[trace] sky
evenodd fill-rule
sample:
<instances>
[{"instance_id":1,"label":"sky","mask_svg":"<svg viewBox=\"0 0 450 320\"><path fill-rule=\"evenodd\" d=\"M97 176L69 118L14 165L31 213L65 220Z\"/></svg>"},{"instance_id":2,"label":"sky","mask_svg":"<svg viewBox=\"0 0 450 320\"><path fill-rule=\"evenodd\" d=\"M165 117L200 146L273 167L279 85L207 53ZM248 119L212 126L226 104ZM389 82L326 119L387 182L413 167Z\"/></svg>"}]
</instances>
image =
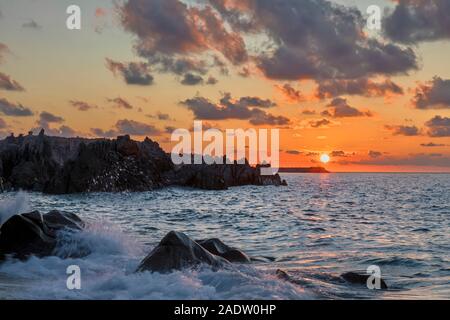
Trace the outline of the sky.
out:
<instances>
[{"instance_id":1,"label":"sky","mask_svg":"<svg viewBox=\"0 0 450 320\"><path fill-rule=\"evenodd\" d=\"M139 140L149 136L169 152L175 143L170 141L171 132L178 128L192 128L194 120L202 120L205 128L232 129L237 128L280 129L281 166L296 167L322 166L320 155L329 154L331 161L325 165L330 171L411 172L450 172L450 0L371 0L367 1L283 0L54 0L0 0L0 137L44 129L48 135L99 137L111 138L126 133ZM81 8L81 30L68 30L66 8L74 4ZM367 29L367 7L376 4L381 8L381 30Z\"/></svg>"}]
</instances>

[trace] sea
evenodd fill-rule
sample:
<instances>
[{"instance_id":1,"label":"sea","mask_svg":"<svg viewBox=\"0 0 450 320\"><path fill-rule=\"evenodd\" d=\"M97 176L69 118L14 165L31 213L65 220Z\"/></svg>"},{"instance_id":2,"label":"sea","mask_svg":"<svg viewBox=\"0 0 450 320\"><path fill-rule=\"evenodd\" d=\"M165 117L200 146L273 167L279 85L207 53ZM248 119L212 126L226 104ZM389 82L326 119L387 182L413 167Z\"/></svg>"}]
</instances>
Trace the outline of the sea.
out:
<instances>
[{"instance_id":1,"label":"sea","mask_svg":"<svg viewBox=\"0 0 450 320\"><path fill-rule=\"evenodd\" d=\"M211 299L299 299L450 299L450 174L360 173L338 173L334 174L283 174L289 185L284 187L266 186L248 186L231 188L225 191L209 191L175 187L142 193L99 193L64 195L47 195L29 192L0 193L0 224L13 215L39 209L43 213L55 209L75 213L87 222L87 227L72 240L64 242L68 250L76 243L90 249L91 254L83 258L65 259L54 256L40 259L33 257L26 261L8 260L0 265L0 299ZM182 232L193 239L220 238L224 243L242 250L252 257L264 257L261 261L214 271L206 266L164 274L147 272L134 273L138 264L166 234L173 230ZM366 284L351 284L341 279L340 274L352 271L364 272L375 266L388 286L388 290L369 289ZM81 289L70 290L67 285L68 266L79 266ZM279 269L287 272L295 282L290 282L279 278L275 272Z\"/></svg>"}]
</instances>

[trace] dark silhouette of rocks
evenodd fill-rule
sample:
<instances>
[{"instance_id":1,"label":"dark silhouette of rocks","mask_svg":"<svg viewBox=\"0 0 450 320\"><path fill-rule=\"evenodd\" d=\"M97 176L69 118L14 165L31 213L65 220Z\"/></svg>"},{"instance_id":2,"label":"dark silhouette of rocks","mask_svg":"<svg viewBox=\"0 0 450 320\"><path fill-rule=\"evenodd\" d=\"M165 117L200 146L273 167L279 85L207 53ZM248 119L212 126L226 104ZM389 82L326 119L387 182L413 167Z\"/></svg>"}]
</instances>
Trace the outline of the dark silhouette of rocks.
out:
<instances>
[{"instance_id":1,"label":"dark silhouette of rocks","mask_svg":"<svg viewBox=\"0 0 450 320\"><path fill-rule=\"evenodd\" d=\"M280 168L279 171L281 173L330 173L329 171L322 167L294 167L292 168Z\"/></svg>"},{"instance_id":2,"label":"dark silhouette of rocks","mask_svg":"<svg viewBox=\"0 0 450 320\"><path fill-rule=\"evenodd\" d=\"M203 264L208 265L215 269L221 268L230 263L226 259L212 254L205 249L196 242L184 234L183 233L170 231L152 251L140 264L137 269L137 272L149 271L154 272L165 273L186 268L195 267Z\"/></svg>"},{"instance_id":3,"label":"dark silhouette of rocks","mask_svg":"<svg viewBox=\"0 0 450 320\"><path fill-rule=\"evenodd\" d=\"M13 216L1 225L0 230L0 261L8 255L18 259L26 259L32 255L42 257L53 255L55 249L57 245L57 237L59 232L64 230L74 232L81 231L84 227L84 223L79 217L74 214L55 210L43 215L37 211Z\"/></svg>"},{"instance_id":4,"label":"dark silhouette of rocks","mask_svg":"<svg viewBox=\"0 0 450 320\"><path fill-rule=\"evenodd\" d=\"M245 253L238 249L230 247L222 242L220 239L214 238L213 239L201 240L195 241L200 245L209 252L213 254L221 257L232 263L251 263L251 258L245 254Z\"/></svg>"},{"instance_id":5,"label":"dark silhouette of rocks","mask_svg":"<svg viewBox=\"0 0 450 320\"><path fill-rule=\"evenodd\" d=\"M11 135L0 142L0 190L31 190L54 194L93 192L146 191L173 185L215 190L223 190L233 186L250 185L280 185L285 184L278 175L270 176L261 176L260 167L253 168L247 163L243 164L189 165L174 166L169 155L164 152L157 143L147 138L142 142L133 141L129 136L121 136L114 140L104 139L96 139L49 137L42 130L37 136L31 135L15 137Z\"/></svg>"}]
</instances>

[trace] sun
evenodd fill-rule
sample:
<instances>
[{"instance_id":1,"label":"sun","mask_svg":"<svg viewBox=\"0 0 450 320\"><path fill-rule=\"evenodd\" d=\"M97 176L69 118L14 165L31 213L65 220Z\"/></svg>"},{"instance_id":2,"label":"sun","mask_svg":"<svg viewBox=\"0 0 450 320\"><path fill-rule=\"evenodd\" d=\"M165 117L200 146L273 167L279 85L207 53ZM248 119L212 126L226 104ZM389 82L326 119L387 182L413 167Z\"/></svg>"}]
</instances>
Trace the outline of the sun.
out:
<instances>
[{"instance_id":1,"label":"sun","mask_svg":"<svg viewBox=\"0 0 450 320\"><path fill-rule=\"evenodd\" d=\"M329 155L327 154L322 154L320 157L320 161L325 164L326 164L331 160Z\"/></svg>"}]
</instances>

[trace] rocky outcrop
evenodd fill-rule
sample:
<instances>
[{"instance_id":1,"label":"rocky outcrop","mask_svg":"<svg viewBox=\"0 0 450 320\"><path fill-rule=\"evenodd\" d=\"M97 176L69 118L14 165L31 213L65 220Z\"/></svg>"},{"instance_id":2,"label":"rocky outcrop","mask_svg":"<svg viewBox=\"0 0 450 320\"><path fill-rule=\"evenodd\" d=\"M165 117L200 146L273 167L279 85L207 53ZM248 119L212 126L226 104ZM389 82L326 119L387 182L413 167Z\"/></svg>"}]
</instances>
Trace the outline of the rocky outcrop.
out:
<instances>
[{"instance_id":1,"label":"rocky outcrop","mask_svg":"<svg viewBox=\"0 0 450 320\"><path fill-rule=\"evenodd\" d=\"M260 167L253 168L247 163L243 164L189 165L174 166L168 154L163 151L157 143L147 138L142 142L132 141L129 136L121 136L114 140L101 139L68 138L52 137L46 136L43 131L38 136L32 135L16 137L12 136L0 141L0 190L32 190L55 194L90 192L146 191L173 185L215 190L222 190L233 186L250 185L280 185L284 184L279 175L262 176Z\"/></svg>"},{"instance_id":2,"label":"rocky outcrop","mask_svg":"<svg viewBox=\"0 0 450 320\"><path fill-rule=\"evenodd\" d=\"M230 247L222 242L220 239L214 238L213 239L201 240L195 241L200 245L209 252L215 255L223 258L232 263L251 263L251 258L245 254L245 253L238 249Z\"/></svg>"},{"instance_id":3,"label":"rocky outcrop","mask_svg":"<svg viewBox=\"0 0 450 320\"><path fill-rule=\"evenodd\" d=\"M84 224L82 220L74 214L58 211L52 211L43 215L37 211L30 213L15 215L0 226L0 261L8 255L18 259L26 259L32 255L42 257L52 255L57 245L57 237L59 232L64 230L74 232L80 231L84 228Z\"/></svg>"},{"instance_id":4,"label":"rocky outcrop","mask_svg":"<svg viewBox=\"0 0 450 320\"><path fill-rule=\"evenodd\" d=\"M44 189L44 192L55 194L62 193L101 192L142 191L151 190L165 186L167 182L162 178L163 173L172 169L172 165L168 156L160 149L158 144L148 139L142 142L132 141L129 136L122 136L115 140L103 140L88 144L80 144L77 155L66 162L50 180Z\"/></svg>"},{"instance_id":5,"label":"rocky outcrop","mask_svg":"<svg viewBox=\"0 0 450 320\"><path fill-rule=\"evenodd\" d=\"M179 232L172 231L165 236L161 241L143 261L142 261L137 269L137 272L149 271L154 272L167 273L173 271L191 267L195 267L203 264L208 265L215 269L220 268L228 264L228 261L218 256L212 254L197 243L184 234Z\"/></svg>"},{"instance_id":6,"label":"rocky outcrop","mask_svg":"<svg viewBox=\"0 0 450 320\"><path fill-rule=\"evenodd\" d=\"M256 168L251 166L248 163L242 164L236 163L215 164L211 165L205 164L200 164L182 165L167 173L166 177L170 184L210 190L224 190L232 187L246 185L255 185L259 186L268 185L276 185L274 186L286 185L286 182L281 180L278 174L269 176L261 175L261 167L257 166Z\"/></svg>"}]
</instances>

